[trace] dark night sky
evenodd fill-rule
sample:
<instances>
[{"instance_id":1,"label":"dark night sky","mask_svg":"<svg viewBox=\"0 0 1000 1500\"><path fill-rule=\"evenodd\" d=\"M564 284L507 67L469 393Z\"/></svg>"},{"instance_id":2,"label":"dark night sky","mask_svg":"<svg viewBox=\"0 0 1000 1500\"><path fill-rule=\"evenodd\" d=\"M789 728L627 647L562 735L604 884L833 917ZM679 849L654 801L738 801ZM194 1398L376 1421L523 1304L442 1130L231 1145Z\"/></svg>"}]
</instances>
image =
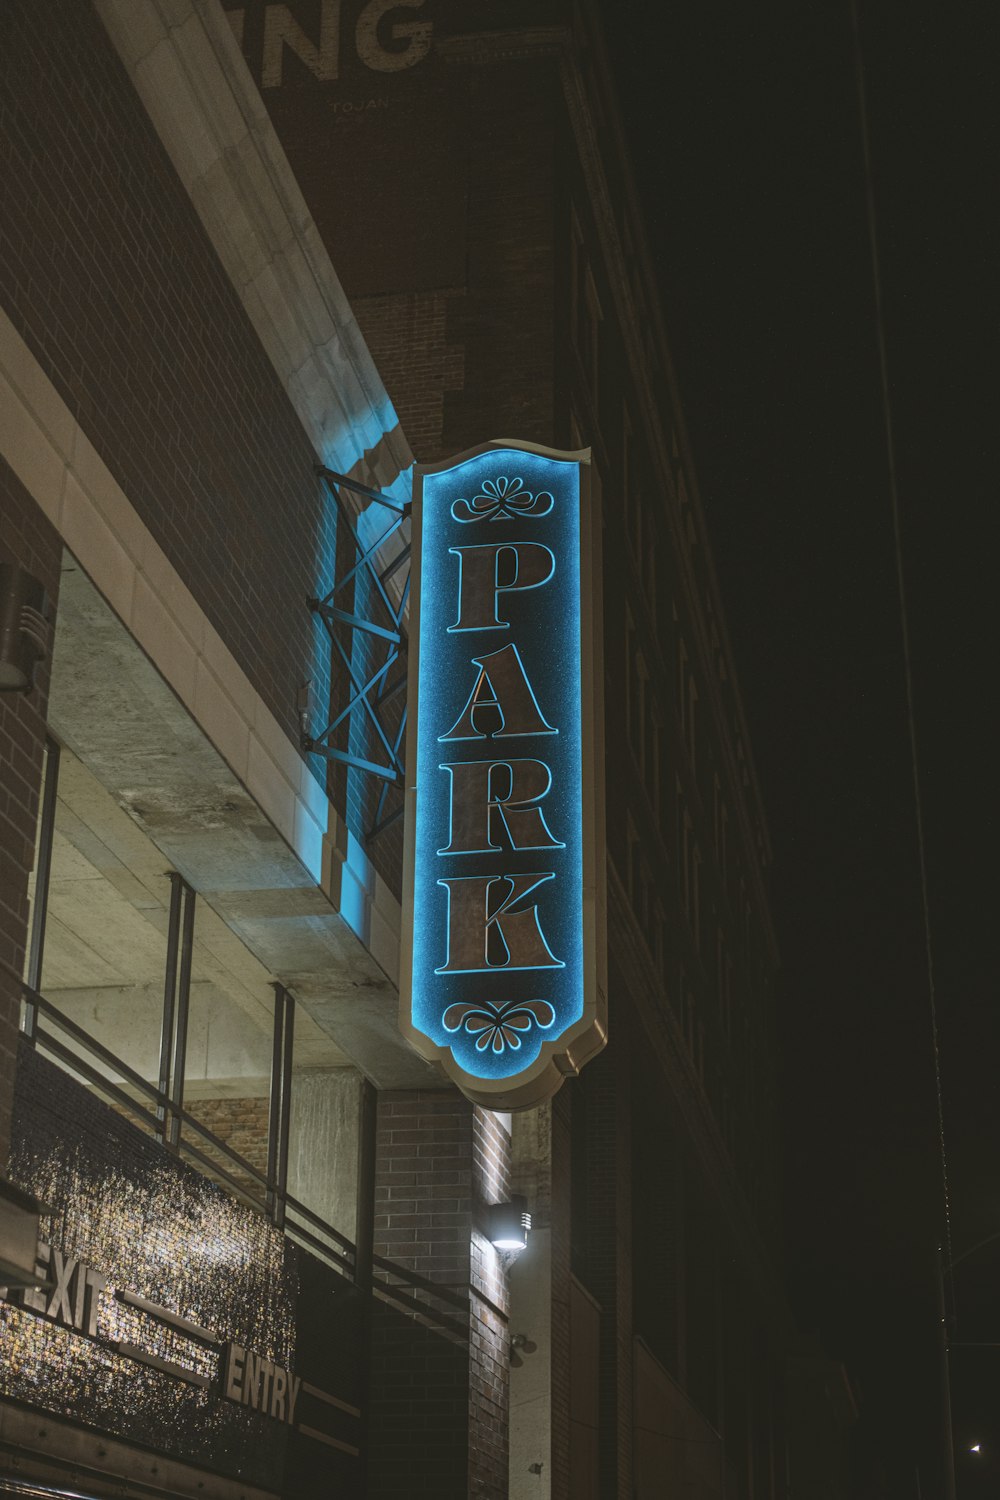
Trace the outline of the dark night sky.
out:
<instances>
[{"instance_id":1,"label":"dark night sky","mask_svg":"<svg viewBox=\"0 0 1000 1500\"><path fill-rule=\"evenodd\" d=\"M942 1219L928 1000L892 534L849 0L690 0L690 4L606 0L605 13L689 428L775 848L774 905L783 957L789 1278L800 1321L850 1366L866 1412L857 1443L861 1470L885 1464L888 1487L862 1491L913 1499L919 1460L924 1497L939 1495L932 1258ZM871 124L923 790L956 1254L1000 1227L1000 1020L997 1009L995 686L992 432L996 422L997 255L991 232L997 186L995 7L859 0ZM1000 1475L1000 1349L955 1356L956 1438L994 1447L979 1468ZM960 1339L1000 1339L1000 1240L956 1274ZM969 1464L960 1452L960 1496L980 1493Z\"/></svg>"}]
</instances>

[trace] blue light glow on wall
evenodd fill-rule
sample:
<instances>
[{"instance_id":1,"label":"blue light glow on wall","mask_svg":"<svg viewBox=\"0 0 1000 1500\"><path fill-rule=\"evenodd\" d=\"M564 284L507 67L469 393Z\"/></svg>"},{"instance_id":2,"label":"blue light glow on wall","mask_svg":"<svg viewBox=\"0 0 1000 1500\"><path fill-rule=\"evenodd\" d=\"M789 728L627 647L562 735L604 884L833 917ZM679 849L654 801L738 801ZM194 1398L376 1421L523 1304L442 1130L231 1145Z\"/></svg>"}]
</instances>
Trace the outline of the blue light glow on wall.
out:
<instances>
[{"instance_id":1,"label":"blue light glow on wall","mask_svg":"<svg viewBox=\"0 0 1000 1500\"><path fill-rule=\"evenodd\" d=\"M402 985L411 1033L450 1053L454 1066L474 1080L516 1080L584 1016L584 811L581 679L581 463L508 447L475 454L445 470L423 473L419 517L419 605L416 624L417 668L411 671L411 734L406 781L416 788L410 833L412 960Z\"/></svg>"}]
</instances>

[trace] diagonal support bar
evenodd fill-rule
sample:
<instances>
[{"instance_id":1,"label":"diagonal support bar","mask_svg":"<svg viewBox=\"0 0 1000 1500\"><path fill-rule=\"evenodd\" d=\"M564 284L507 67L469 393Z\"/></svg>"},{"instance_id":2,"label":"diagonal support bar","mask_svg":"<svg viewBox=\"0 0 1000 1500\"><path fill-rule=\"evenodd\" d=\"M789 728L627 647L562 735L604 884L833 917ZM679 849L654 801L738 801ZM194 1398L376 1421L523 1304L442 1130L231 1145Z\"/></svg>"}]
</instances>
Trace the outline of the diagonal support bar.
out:
<instances>
[{"instance_id":1,"label":"diagonal support bar","mask_svg":"<svg viewBox=\"0 0 1000 1500\"><path fill-rule=\"evenodd\" d=\"M390 681L390 672L407 643L403 622L409 595L410 544L400 537L397 553L386 561L384 550L409 516L411 506L318 464L316 469L337 509L337 539L351 544L350 564L325 595L308 598L308 607L322 621L348 686L348 697L318 735L302 734L303 750L378 779L380 786L374 814L367 836L370 840L399 820L401 807L388 807L388 799L403 782L402 746L405 740L406 706L397 702L406 687L406 672ZM344 492L380 506L389 513L386 526L374 541L362 541L354 507L346 504ZM375 757L352 743L352 732L359 713ZM357 641L360 636L366 641L364 668L359 670ZM364 582L369 597L367 606L360 605L359 585Z\"/></svg>"}]
</instances>

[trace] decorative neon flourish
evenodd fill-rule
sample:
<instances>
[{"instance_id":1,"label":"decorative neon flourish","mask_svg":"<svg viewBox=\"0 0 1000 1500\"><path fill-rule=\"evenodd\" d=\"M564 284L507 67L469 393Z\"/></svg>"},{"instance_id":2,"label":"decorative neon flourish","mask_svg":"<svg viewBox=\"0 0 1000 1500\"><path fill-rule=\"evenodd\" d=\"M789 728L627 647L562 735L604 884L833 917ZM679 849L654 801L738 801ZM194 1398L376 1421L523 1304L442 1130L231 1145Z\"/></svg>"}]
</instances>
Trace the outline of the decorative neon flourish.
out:
<instances>
[{"instance_id":1,"label":"decorative neon flourish","mask_svg":"<svg viewBox=\"0 0 1000 1500\"><path fill-rule=\"evenodd\" d=\"M471 502L463 498L456 499L451 506L452 517L458 522L491 521L521 517L538 518L547 515L552 509L555 500L550 492L542 491L534 495L524 488L523 480L519 477L498 476L495 480L485 480Z\"/></svg>"},{"instance_id":2,"label":"decorative neon flourish","mask_svg":"<svg viewBox=\"0 0 1000 1500\"><path fill-rule=\"evenodd\" d=\"M549 1029L555 1021L555 1009L548 1001L537 999L526 1001L511 1001L497 1006L485 1001L480 1004L456 1003L446 1008L441 1021L447 1031L454 1033L462 1030L476 1038L476 1051L483 1052L489 1050L498 1055L509 1049L515 1051L521 1048L521 1036L536 1025L543 1030Z\"/></svg>"}]
</instances>

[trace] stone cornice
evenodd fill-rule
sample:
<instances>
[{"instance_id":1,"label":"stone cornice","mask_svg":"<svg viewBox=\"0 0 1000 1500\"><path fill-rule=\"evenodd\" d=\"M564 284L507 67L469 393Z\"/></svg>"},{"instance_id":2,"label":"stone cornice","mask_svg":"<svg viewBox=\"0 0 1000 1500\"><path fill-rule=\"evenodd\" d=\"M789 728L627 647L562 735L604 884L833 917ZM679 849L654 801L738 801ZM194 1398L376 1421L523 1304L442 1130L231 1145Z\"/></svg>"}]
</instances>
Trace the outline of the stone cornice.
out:
<instances>
[{"instance_id":1,"label":"stone cornice","mask_svg":"<svg viewBox=\"0 0 1000 1500\"><path fill-rule=\"evenodd\" d=\"M319 456L327 466L409 499L408 471L414 459L345 294L221 6L214 0L96 0L98 12L224 267Z\"/></svg>"}]
</instances>

